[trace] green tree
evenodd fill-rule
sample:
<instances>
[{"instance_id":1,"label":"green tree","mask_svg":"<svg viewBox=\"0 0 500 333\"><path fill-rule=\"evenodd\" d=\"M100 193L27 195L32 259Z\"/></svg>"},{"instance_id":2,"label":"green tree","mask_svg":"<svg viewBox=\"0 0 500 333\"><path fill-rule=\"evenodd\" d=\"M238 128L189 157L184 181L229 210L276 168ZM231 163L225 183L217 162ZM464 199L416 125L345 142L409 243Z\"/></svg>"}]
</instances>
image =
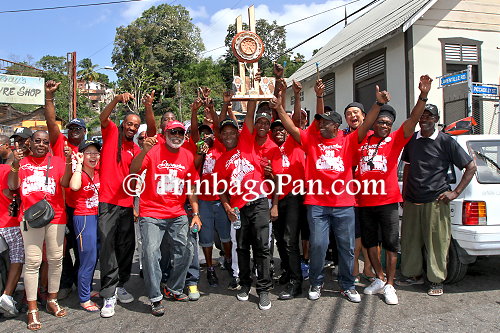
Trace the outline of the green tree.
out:
<instances>
[{"instance_id":1,"label":"green tree","mask_svg":"<svg viewBox=\"0 0 500 333\"><path fill-rule=\"evenodd\" d=\"M175 83L182 79L180 71L196 61L204 47L199 30L192 22L188 11L181 5L173 6L162 4L150 8L142 13L140 17L127 26L117 28L112 59L116 73L119 79L118 84L120 88L133 94L135 98L134 111L142 110L141 100L144 94L154 88L160 100L164 98L172 98L175 94Z\"/></svg>"},{"instance_id":2,"label":"green tree","mask_svg":"<svg viewBox=\"0 0 500 333\"><path fill-rule=\"evenodd\" d=\"M50 71L55 72L62 73L67 71L67 62L65 57L61 56L56 56L46 55L41 58L36 64L37 67L44 70L45 71Z\"/></svg>"}]
</instances>

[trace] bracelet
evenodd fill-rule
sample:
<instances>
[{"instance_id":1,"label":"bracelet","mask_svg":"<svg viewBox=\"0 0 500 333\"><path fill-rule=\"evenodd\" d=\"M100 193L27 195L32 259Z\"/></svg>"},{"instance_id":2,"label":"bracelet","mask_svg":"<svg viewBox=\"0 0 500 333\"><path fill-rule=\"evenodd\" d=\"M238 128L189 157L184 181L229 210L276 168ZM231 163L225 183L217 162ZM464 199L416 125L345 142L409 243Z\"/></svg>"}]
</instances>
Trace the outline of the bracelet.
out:
<instances>
[{"instance_id":1,"label":"bracelet","mask_svg":"<svg viewBox=\"0 0 500 333\"><path fill-rule=\"evenodd\" d=\"M315 96L318 98L323 98L323 96Z\"/></svg>"},{"instance_id":2,"label":"bracelet","mask_svg":"<svg viewBox=\"0 0 500 333\"><path fill-rule=\"evenodd\" d=\"M383 103L376 101L376 103L378 106L382 106L386 104L384 103Z\"/></svg>"},{"instance_id":3,"label":"bracelet","mask_svg":"<svg viewBox=\"0 0 500 333\"><path fill-rule=\"evenodd\" d=\"M17 168L11 167L11 171L14 172L18 172L19 170L19 168Z\"/></svg>"},{"instance_id":4,"label":"bracelet","mask_svg":"<svg viewBox=\"0 0 500 333\"><path fill-rule=\"evenodd\" d=\"M428 100L428 98L422 98L419 94L419 98L418 99L424 102L427 102Z\"/></svg>"},{"instance_id":5,"label":"bracelet","mask_svg":"<svg viewBox=\"0 0 500 333\"><path fill-rule=\"evenodd\" d=\"M46 101L53 101L54 99L53 98L49 99L51 98L45 98Z\"/></svg>"}]
</instances>

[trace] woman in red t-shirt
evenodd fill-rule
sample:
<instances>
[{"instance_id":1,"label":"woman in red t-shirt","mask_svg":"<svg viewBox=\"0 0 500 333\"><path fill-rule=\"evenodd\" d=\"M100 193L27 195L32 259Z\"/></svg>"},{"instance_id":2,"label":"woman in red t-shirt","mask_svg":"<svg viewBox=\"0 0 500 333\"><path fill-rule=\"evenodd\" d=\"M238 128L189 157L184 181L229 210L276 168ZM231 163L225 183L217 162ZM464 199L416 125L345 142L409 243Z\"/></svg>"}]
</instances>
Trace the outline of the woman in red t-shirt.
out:
<instances>
[{"instance_id":1,"label":"woman in red t-shirt","mask_svg":"<svg viewBox=\"0 0 500 333\"><path fill-rule=\"evenodd\" d=\"M49 154L49 137L46 131L36 131L29 140L29 145L32 155L23 158L23 152L19 149L14 150L14 159L8 180L10 190L20 189L21 204L19 217L22 222L25 210L44 198L48 201L54 210L54 218L49 224L41 228L33 228L23 224L21 229L25 248L25 270L24 279L28 308L28 329L37 330L41 328L37 305L37 292L40 266L42 259L42 247L45 242L48 265L48 288L47 311L57 317L64 317L67 313L65 309L60 307L57 301L62 267L63 251L66 217L63 193L62 187L68 187L71 174L71 156L69 147L65 146L66 162L61 158Z\"/></svg>"},{"instance_id":2,"label":"woman in red t-shirt","mask_svg":"<svg viewBox=\"0 0 500 333\"><path fill-rule=\"evenodd\" d=\"M78 274L78 290L81 308L89 312L96 312L100 309L95 303L90 300L90 295L93 276L97 260L97 235L99 192L99 171L95 169L98 164L100 157L100 145L97 141L85 140L79 146L79 152L73 154L77 163L70 182L71 193L70 196L75 204L75 209L73 218L73 222L78 248L80 263Z\"/></svg>"}]
</instances>

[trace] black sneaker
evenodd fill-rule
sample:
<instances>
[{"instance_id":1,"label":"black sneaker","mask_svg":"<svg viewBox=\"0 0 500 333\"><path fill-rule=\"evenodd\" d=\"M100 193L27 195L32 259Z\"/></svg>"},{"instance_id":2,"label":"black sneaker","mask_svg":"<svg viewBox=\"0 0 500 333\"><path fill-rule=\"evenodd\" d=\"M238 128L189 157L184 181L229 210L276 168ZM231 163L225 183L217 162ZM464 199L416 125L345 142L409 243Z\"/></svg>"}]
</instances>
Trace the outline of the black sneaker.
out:
<instances>
[{"instance_id":1,"label":"black sneaker","mask_svg":"<svg viewBox=\"0 0 500 333\"><path fill-rule=\"evenodd\" d=\"M271 308L271 303L268 292L261 292L259 295L259 303L258 305L260 310L267 310Z\"/></svg>"},{"instance_id":2,"label":"black sneaker","mask_svg":"<svg viewBox=\"0 0 500 333\"><path fill-rule=\"evenodd\" d=\"M237 294L237 299L240 301L247 301L249 297L250 287L248 286L241 286L241 288L239 292Z\"/></svg>"},{"instance_id":3,"label":"black sneaker","mask_svg":"<svg viewBox=\"0 0 500 333\"><path fill-rule=\"evenodd\" d=\"M151 304L152 309L151 310L152 315L159 317L164 315L165 311L165 309L161 301L159 301Z\"/></svg>"},{"instance_id":4,"label":"black sneaker","mask_svg":"<svg viewBox=\"0 0 500 333\"><path fill-rule=\"evenodd\" d=\"M234 276L228 286L228 290L240 290L241 288L241 286L239 284L239 278L235 277Z\"/></svg>"},{"instance_id":5,"label":"black sneaker","mask_svg":"<svg viewBox=\"0 0 500 333\"><path fill-rule=\"evenodd\" d=\"M164 295L168 298L174 300L174 301L187 302L189 301L189 299L188 295L184 294L185 293L175 294L173 293L168 290L164 289Z\"/></svg>"},{"instance_id":6,"label":"black sneaker","mask_svg":"<svg viewBox=\"0 0 500 333\"><path fill-rule=\"evenodd\" d=\"M302 293L302 287L301 283L297 282L292 282L288 283L284 290L279 294L278 298L281 300L289 300L301 295Z\"/></svg>"},{"instance_id":7,"label":"black sneaker","mask_svg":"<svg viewBox=\"0 0 500 333\"><path fill-rule=\"evenodd\" d=\"M215 287L218 286L218 279L215 272L215 268L214 270L212 266L212 269L208 269L207 272L207 278L208 282L211 287Z\"/></svg>"}]
</instances>

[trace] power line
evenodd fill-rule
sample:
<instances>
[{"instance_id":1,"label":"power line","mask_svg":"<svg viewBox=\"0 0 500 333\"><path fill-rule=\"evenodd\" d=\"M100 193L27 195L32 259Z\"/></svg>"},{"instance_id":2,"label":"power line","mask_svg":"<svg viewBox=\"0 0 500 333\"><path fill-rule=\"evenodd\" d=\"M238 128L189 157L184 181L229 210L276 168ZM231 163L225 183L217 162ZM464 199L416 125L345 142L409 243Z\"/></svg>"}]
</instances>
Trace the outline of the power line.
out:
<instances>
[{"instance_id":1,"label":"power line","mask_svg":"<svg viewBox=\"0 0 500 333\"><path fill-rule=\"evenodd\" d=\"M73 5L61 6L52 7L36 8L26 9L12 10L0 11L0 14L11 13L27 12L48 10L61 9L71 8L84 7L96 6L105 5L116 4L133 2L146 1L144 0L119 0L115 1L103 2L98 3L84 4Z\"/></svg>"}]
</instances>

